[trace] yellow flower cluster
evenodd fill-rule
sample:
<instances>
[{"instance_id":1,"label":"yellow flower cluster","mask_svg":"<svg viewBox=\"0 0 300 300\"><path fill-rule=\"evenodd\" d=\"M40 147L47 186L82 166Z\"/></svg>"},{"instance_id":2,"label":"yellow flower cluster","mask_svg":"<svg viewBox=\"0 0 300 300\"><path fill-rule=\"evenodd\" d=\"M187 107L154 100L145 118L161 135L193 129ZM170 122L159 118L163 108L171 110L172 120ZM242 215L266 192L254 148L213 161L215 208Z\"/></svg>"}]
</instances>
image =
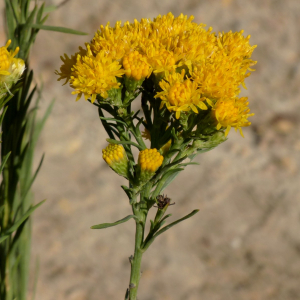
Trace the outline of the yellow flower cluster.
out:
<instances>
[{"instance_id":1,"label":"yellow flower cluster","mask_svg":"<svg viewBox=\"0 0 300 300\"><path fill-rule=\"evenodd\" d=\"M157 90L156 98L160 98L169 111L175 112L176 118L180 117L181 112L204 110L209 106L214 107L218 101L228 101L225 99L235 99L239 93L241 84L245 87L244 80L253 71L250 67L256 63L250 58L255 47L249 44L250 36L244 37L242 31L235 33L231 32L215 34L210 27L206 30L204 24L193 23L193 16L188 18L182 14L175 18L170 12L167 15L159 16L153 20L147 19L136 20L132 23L126 22L122 25L118 21L113 28L108 24L99 28L91 42L86 44L86 50L82 49L70 58L66 55L62 58L63 64L56 74L60 76L59 80L66 79L75 90L73 93L78 94L77 100L84 94L85 99L91 98L92 103L99 93L105 99L110 89L120 87L120 78L124 75L133 80L139 81L154 74L161 90ZM245 118L244 114L238 116L241 120ZM238 128L234 123L229 126ZM242 125L246 122L237 122Z\"/></svg>"},{"instance_id":2,"label":"yellow flower cluster","mask_svg":"<svg viewBox=\"0 0 300 300\"><path fill-rule=\"evenodd\" d=\"M1 47L0 48L0 100L7 92L11 92L9 90L13 84L17 82L24 71L25 69L25 64L23 60L15 57L18 53L19 51L19 47L18 47L13 51L9 51L7 50L10 44L11 44L11 40L8 40L8 41L5 46Z\"/></svg>"},{"instance_id":3,"label":"yellow flower cluster","mask_svg":"<svg viewBox=\"0 0 300 300\"><path fill-rule=\"evenodd\" d=\"M125 150L124 150L123 146L116 144L109 144L106 148L102 150L103 155L103 159L105 160L107 164L111 166L112 164L120 161L124 158L125 154Z\"/></svg>"},{"instance_id":4,"label":"yellow flower cluster","mask_svg":"<svg viewBox=\"0 0 300 300\"><path fill-rule=\"evenodd\" d=\"M155 148L153 149L146 149L142 151L140 151L139 155L138 162L142 171L155 172L162 164L164 158Z\"/></svg>"}]
</instances>

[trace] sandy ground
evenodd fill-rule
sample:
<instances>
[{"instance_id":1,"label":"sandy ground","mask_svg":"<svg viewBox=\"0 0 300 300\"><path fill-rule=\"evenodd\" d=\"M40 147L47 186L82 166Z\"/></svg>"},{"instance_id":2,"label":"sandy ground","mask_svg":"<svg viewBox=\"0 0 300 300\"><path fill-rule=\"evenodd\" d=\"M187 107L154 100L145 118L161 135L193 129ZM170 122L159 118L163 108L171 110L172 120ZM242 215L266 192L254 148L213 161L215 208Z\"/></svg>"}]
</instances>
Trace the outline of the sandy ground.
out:
<instances>
[{"instance_id":1,"label":"sandy ground","mask_svg":"<svg viewBox=\"0 0 300 300\"><path fill-rule=\"evenodd\" d=\"M227 142L211 152L198 157L199 166L189 166L165 192L177 203L169 208L174 220L199 207L200 212L158 238L145 254L142 266L143 273L140 286L139 300L300 300L300 197L299 193L300 137L300 0L247 0L201 1L194 0L176 1L167 0L153 1L116 0L112 1L90 1L71 0L50 16L46 24L67 27L88 32L89 36L81 37L41 31L31 55L31 63L38 81L44 81L44 94L40 112L41 116L53 98L57 101L41 137L36 153L36 165L43 152L46 156L43 167L34 185L35 202L48 198L47 202L34 213L32 253L33 259L39 257L40 269L36 300L92 300L123 299L128 284L130 268L128 258L133 253L134 221L102 231L89 229L90 225L117 220L131 213L126 196L119 186L125 182L106 166L101 157L101 150L105 145L105 135L94 107L83 100L76 102L69 89L57 82L54 72L60 65L59 55L74 53L79 45L90 40L100 25L119 20L123 21L155 16L168 13L194 15L196 21L213 27L215 32L244 29L246 35L251 34L251 43L258 45L252 58L258 61L256 70L246 82L248 90L243 93L249 97L251 110L255 113L252 126L244 130L245 138L232 131ZM1 28L1 45L6 41ZM58 0L46 3L59 4Z\"/></svg>"}]
</instances>

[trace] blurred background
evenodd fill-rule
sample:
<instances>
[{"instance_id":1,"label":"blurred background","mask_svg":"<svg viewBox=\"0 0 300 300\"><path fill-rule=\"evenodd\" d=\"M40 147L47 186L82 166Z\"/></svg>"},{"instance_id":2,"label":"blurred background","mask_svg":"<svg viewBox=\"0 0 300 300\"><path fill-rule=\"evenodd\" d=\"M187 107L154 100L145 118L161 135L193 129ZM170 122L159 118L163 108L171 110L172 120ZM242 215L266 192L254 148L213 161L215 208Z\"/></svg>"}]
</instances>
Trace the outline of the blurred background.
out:
<instances>
[{"instance_id":1,"label":"blurred background","mask_svg":"<svg viewBox=\"0 0 300 300\"><path fill-rule=\"evenodd\" d=\"M76 102L69 87L62 87L53 72L61 66L60 55L75 53L79 46L90 40L101 24L145 18L152 18L170 12L177 16L181 13L195 16L195 22L212 26L215 32L245 30L245 35L251 34L250 44L258 46L252 58L258 61L255 72L246 80L247 88L242 94L249 97L251 112L255 113L251 126L243 130L245 138L232 130L227 141L214 150L198 157L199 166L189 166L165 192L177 204L170 207L169 212L173 214L172 221L198 208L200 212L158 238L144 255L139 295L140 300L300 300L300 171L300 0L294 0L217 0L153 1L120 0L58 1L45 1L49 5L60 5L59 9L51 14L46 24L67 27L86 32L88 36L79 36L40 31L31 55L31 65L35 72L36 81L44 85L40 116L55 98L54 108L40 139L36 155L36 165L44 152L45 160L34 186L36 202L48 199L33 215L32 272L35 267L35 260L39 259L39 276L36 296L37 300L94 300L123 299L129 282L130 267L128 257L133 254L134 232L134 221L104 230L91 230L89 226L105 222L113 222L131 213L131 208L124 193L119 186L125 182L108 168L102 159L101 149L106 145L106 134L101 125L95 107L83 100ZM1 46L6 42L2 18L0 34Z\"/></svg>"}]
</instances>

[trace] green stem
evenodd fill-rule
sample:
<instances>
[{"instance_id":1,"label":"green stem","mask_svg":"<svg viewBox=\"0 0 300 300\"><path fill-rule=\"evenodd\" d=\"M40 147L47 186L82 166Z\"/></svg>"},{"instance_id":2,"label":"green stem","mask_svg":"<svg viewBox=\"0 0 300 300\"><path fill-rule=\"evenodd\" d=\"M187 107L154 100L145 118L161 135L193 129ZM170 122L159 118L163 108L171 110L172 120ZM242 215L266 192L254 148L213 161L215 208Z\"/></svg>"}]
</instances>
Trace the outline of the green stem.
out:
<instances>
[{"instance_id":1,"label":"green stem","mask_svg":"<svg viewBox=\"0 0 300 300\"><path fill-rule=\"evenodd\" d=\"M141 275L140 268L141 270L141 263L143 252L141 248L143 241L144 225L137 221L136 224L135 246L135 250L133 259L131 261L131 272L129 288L130 290L129 295L129 300L136 300L137 298L137 293L140 279Z\"/></svg>"},{"instance_id":2,"label":"green stem","mask_svg":"<svg viewBox=\"0 0 300 300\"><path fill-rule=\"evenodd\" d=\"M145 251L142 247L144 242L144 233L146 220L149 208L147 204L152 185L148 183L143 188L140 195L140 202L132 205L134 215L138 217L139 221L136 221L135 247L134 256L131 261L131 272L129 288L129 300L137 300L137 293L140 279L141 275L141 270L140 272L141 266L142 256Z\"/></svg>"}]
</instances>

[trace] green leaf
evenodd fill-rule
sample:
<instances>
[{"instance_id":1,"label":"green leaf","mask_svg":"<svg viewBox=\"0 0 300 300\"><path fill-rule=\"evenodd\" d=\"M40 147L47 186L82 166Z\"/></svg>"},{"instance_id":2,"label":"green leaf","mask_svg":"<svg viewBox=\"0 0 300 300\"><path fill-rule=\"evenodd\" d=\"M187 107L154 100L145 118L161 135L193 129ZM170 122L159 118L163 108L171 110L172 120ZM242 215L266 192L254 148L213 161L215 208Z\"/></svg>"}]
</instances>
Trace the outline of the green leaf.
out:
<instances>
[{"instance_id":1,"label":"green leaf","mask_svg":"<svg viewBox=\"0 0 300 300\"><path fill-rule=\"evenodd\" d=\"M100 116L99 118L102 120L110 121L114 121L122 124L126 126L127 128L127 124L123 121L113 118L108 117L104 117Z\"/></svg>"},{"instance_id":2,"label":"green leaf","mask_svg":"<svg viewBox=\"0 0 300 300\"><path fill-rule=\"evenodd\" d=\"M39 259L37 256L35 270L34 279L34 283L33 287L32 296L31 300L34 300L35 298L37 286L38 279L39 269Z\"/></svg>"},{"instance_id":3,"label":"green leaf","mask_svg":"<svg viewBox=\"0 0 300 300\"><path fill-rule=\"evenodd\" d=\"M39 24L42 18L42 16L44 12L44 7L45 3L43 3L40 7L37 13L36 19Z\"/></svg>"},{"instance_id":4,"label":"green leaf","mask_svg":"<svg viewBox=\"0 0 300 300\"><path fill-rule=\"evenodd\" d=\"M11 153L10 151L3 159L3 160L0 167L0 173L2 173L4 167L6 162L9 157Z\"/></svg>"},{"instance_id":5,"label":"green leaf","mask_svg":"<svg viewBox=\"0 0 300 300\"><path fill-rule=\"evenodd\" d=\"M111 139L114 139L114 135L113 134L112 129L108 124L108 123L105 119L103 112L100 106L98 108L99 117L102 123L102 124L106 131L108 135Z\"/></svg>"},{"instance_id":6,"label":"green leaf","mask_svg":"<svg viewBox=\"0 0 300 300\"><path fill-rule=\"evenodd\" d=\"M53 26L44 25L38 24L31 24L30 27L32 28L44 30L51 31L59 32L64 33L79 35L88 35L87 33L71 29L63 27Z\"/></svg>"},{"instance_id":7,"label":"green leaf","mask_svg":"<svg viewBox=\"0 0 300 300\"><path fill-rule=\"evenodd\" d=\"M182 167L190 165L201 165L199 163L195 162L189 162L187 163L180 164L177 166Z\"/></svg>"},{"instance_id":8,"label":"green leaf","mask_svg":"<svg viewBox=\"0 0 300 300\"><path fill-rule=\"evenodd\" d=\"M130 145L134 146L140 150L144 150L145 149L141 146L133 142L129 141L119 141L112 139L106 139L107 142L114 144L129 145Z\"/></svg>"},{"instance_id":9,"label":"green leaf","mask_svg":"<svg viewBox=\"0 0 300 300\"><path fill-rule=\"evenodd\" d=\"M12 227L5 231L5 232L0 238L0 243L10 236L15 230L17 230L20 225L30 216L32 212L46 201L45 199L34 206L28 209L26 213L20 218L19 219L19 220L14 223Z\"/></svg>"},{"instance_id":10,"label":"green leaf","mask_svg":"<svg viewBox=\"0 0 300 300\"><path fill-rule=\"evenodd\" d=\"M189 214L182 218L166 226L161 229L155 234L154 233L153 237L144 245L143 250L144 251L148 250L147 249L152 243L155 239L157 237L161 234L177 224L191 217L197 213L198 211L199 213L199 209L195 209L197 210L194 210Z\"/></svg>"},{"instance_id":11,"label":"green leaf","mask_svg":"<svg viewBox=\"0 0 300 300\"><path fill-rule=\"evenodd\" d=\"M182 168L178 168L170 170L169 171L165 173L161 179L159 180L155 190L152 194L151 197L155 198L176 178L180 171L185 170Z\"/></svg>"},{"instance_id":12,"label":"green leaf","mask_svg":"<svg viewBox=\"0 0 300 300\"><path fill-rule=\"evenodd\" d=\"M130 200L132 197L133 193L132 189L129 188L129 187L122 185L121 187L124 191Z\"/></svg>"},{"instance_id":13,"label":"green leaf","mask_svg":"<svg viewBox=\"0 0 300 300\"><path fill-rule=\"evenodd\" d=\"M21 202L24 201L27 195L30 190L33 183L42 165L44 158L44 154L43 154L39 164L33 176L30 180L28 185L25 190L24 194L22 194Z\"/></svg>"},{"instance_id":14,"label":"green leaf","mask_svg":"<svg viewBox=\"0 0 300 300\"><path fill-rule=\"evenodd\" d=\"M120 220L113 223L104 223L97 225L92 226L91 229L102 229L115 226L120 224L126 222L132 218L133 218L137 221L139 221L139 220L136 216L132 215L128 215L128 216Z\"/></svg>"},{"instance_id":15,"label":"green leaf","mask_svg":"<svg viewBox=\"0 0 300 300\"><path fill-rule=\"evenodd\" d=\"M53 5L48 5L50 6L46 6L44 9L44 13L49 13L56 10L57 8L57 6Z\"/></svg>"}]
</instances>

